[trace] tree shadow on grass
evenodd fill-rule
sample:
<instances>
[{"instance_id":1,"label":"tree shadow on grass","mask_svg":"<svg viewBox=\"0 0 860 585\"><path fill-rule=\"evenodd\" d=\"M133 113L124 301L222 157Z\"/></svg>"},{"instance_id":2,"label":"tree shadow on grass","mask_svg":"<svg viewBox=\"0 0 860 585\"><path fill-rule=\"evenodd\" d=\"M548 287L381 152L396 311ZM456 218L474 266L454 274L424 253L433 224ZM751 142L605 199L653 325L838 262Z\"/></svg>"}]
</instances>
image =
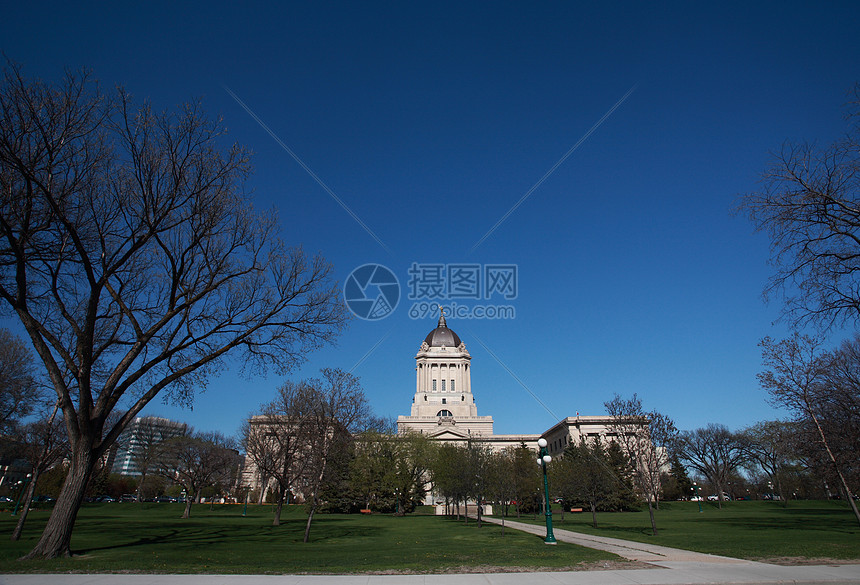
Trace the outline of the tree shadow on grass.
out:
<instances>
[{"instance_id":1,"label":"tree shadow on grass","mask_svg":"<svg viewBox=\"0 0 860 585\"><path fill-rule=\"evenodd\" d=\"M151 525L122 525L122 533L112 543L98 546L86 546L74 551L75 556L94 552L127 548L166 545L173 546L202 547L232 541L240 541L246 545L257 541L263 544L270 544L275 537L285 542L302 543L306 523L306 519L294 519L282 520L280 526L254 524L250 525L231 524L220 526L213 526L207 522L189 523L172 527L163 527L163 531L153 535L154 530ZM322 522L315 521L311 530L311 543L337 539L349 539L377 537L388 530L383 527L357 525L334 517ZM147 532L145 536L138 535L141 532ZM122 536L135 534L126 539Z\"/></svg>"}]
</instances>

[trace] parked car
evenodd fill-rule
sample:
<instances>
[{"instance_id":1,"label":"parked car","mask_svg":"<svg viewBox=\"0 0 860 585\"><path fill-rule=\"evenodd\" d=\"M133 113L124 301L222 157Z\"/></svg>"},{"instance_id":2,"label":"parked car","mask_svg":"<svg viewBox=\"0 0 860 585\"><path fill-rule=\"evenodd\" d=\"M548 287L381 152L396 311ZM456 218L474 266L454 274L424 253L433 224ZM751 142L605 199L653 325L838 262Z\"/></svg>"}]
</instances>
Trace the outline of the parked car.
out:
<instances>
[{"instance_id":1,"label":"parked car","mask_svg":"<svg viewBox=\"0 0 860 585\"><path fill-rule=\"evenodd\" d=\"M123 494L120 499L121 502L133 502L137 499L135 494Z\"/></svg>"},{"instance_id":2,"label":"parked car","mask_svg":"<svg viewBox=\"0 0 860 585\"><path fill-rule=\"evenodd\" d=\"M710 495L706 498L710 501L716 501L719 499L718 495L714 494ZM723 500L726 501L731 501L731 497L726 493L724 491L723 496Z\"/></svg>"},{"instance_id":3,"label":"parked car","mask_svg":"<svg viewBox=\"0 0 860 585\"><path fill-rule=\"evenodd\" d=\"M116 500L112 497L108 495L101 495L101 496L96 497L95 502L104 503L109 503L116 502Z\"/></svg>"}]
</instances>

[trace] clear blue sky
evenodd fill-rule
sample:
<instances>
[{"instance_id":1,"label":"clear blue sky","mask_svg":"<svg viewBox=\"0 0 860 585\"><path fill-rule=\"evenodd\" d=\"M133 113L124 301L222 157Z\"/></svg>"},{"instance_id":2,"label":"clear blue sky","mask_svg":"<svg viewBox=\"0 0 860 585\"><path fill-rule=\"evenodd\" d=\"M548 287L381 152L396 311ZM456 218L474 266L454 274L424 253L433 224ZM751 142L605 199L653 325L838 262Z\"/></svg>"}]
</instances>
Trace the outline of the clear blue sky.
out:
<instances>
[{"instance_id":1,"label":"clear blue sky","mask_svg":"<svg viewBox=\"0 0 860 585\"><path fill-rule=\"evenodd\" d=\"M767 239L730 211L739 194L757 189L760 173L785 140L831 141L843 131L845 93L860 77L860 7L855 3L721 3L714 5L582 2L498 3L243 3L211 1L188 8L171 3L6 3L1 49L30 75L57 80L65 67L89 66L107 87L117 83L163 107L200 97L209 113L222 116L232 138L255 151L255 173L249 184L259 208L278 208L286 240L325 255L342 281L361 264L376 262L392 268L406 292L409 266L414 263L516 264L519 270L515 320L448 320L473 354L472 381L480 413L494 415L498 433L542 432L556 421L509 372L513 372L555 415L600 414L613 393L641 395L646 408L664 411L686 430L717 421L734 429L777 416L757 384L760 337L785 335L777 304L765 305L759 295L769 274ZM408 299L402 298L397 311L381 321L354 320L335 346L311 355L296 377L315 376L320 367L355 368L378 415L408 414L414 387L414 354L436 319L410 320ZM188 422L200 429L235 433L243 418L272 396L279 377L244 379L227 370L196 398L193 412L155 403L146 411ZM387 252L234 100L228 87L386 244ZM630 96L473 252L471 247L632 88Z\"/></svg>"}]
</instances>

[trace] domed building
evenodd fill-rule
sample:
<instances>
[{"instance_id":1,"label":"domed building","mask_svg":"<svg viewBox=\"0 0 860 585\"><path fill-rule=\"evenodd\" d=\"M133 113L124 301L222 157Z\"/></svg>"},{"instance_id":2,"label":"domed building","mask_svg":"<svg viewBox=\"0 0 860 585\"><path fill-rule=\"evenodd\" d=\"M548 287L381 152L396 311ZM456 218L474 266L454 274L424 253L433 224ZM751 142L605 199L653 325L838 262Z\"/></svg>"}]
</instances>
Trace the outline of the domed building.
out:
<instances>
[{"instance_id":1,"label":"domed building","mask_svg":"<svg viewBox=\"0 0 860 585\"><path fill-rule=\"evenodd\" d=\"M416 390L413 400L410 416L399 416L398 421L398 431L402 433L408 430L418 431L439 439L461 440L479 436L488 437L493 435L493 419L489 416L479 416L471 385L470 367L471 357L465 345L454 331L448 328L444 314L439 317L438 325L424 339L416 356Z\"/></svg>"},{"instance_id":2,"label":"domed building","mask_svg":"<svg viewBox=\"0 0 860 585\"><path fill-rule=\"evenodd\" d=\"M399 416L397 420L398 432L402 434L411 431L421 432L436 440L458 443L478 441L496 451L525 444L532 448L541 437L547 439L549 452L554 455L562 452L567 445L584 437L610 437L607 427L610 421L607 416L585 416L565 417L543 434L494 435L492 416L479 416L475 396L472 391L471 378L471 356L457 333L448 327L444 314L440 314L437 326L425 337L416 356L416 388L409 416Z\"/></svg>"},{"instance_id":3,"label":"domed building","mask_svg":"<svg viewBox=\"0 0 860 585\"><path fill-rule=\"evenodd\" d=\"M415 357L416 387L409 416L399 416L397 420L398 433L420 432L435 440L462 445L478 443L495 451L525 446L536 450L539 438L547 439L549 453L554 456L564 451L566 446L585 437L609 441L614 435L609 426L612 420L607 416L576 416L563 418L548 430L539 434L494 435L492 416L479 416L476 400L471 383L471 356L462 340L448 325L442 313L436 327L425 337ZM258 501L262 503L273 485L274 480L259 470L253 458L246 454L242 484L258 494ZM249 428L262 436L271 436L270 419L264 416L253 416L249 421ZM439 503L431 492L426 495L426 504Z\"/></svg>"}]
</instances>

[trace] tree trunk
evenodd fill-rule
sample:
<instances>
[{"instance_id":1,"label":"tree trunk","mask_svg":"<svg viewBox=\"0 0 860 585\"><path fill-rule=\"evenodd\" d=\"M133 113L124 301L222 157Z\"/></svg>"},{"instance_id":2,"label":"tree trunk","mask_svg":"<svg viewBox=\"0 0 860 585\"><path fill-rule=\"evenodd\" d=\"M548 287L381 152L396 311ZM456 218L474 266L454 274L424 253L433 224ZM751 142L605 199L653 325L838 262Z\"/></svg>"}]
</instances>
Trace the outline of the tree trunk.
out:
<instances>
[{"instance_id":1,"label":"tree trunk","mask_svg":"<svg viewBox=\"0 0 860 585\"><path fill-rule=\"evenodd\" d=\"M25 494L22 506L20 510L20 515L16 526L11 537L12 542L20 539L34 493L36 484L40 475L39 472L40 467L38 465L33 467L33 473Z\"/></svg>"},{"instance_id":2,"label":"tree trunk","mask_svg":"<svg viewBox=\"0 0 860 585\"><path fill-rule=\"evenodd\" d=\"M260 476L260 490L258 498L258 505L262 505L265 499L268 483L268 478L266 475L262 474Z\"/></svg>"},{"instance_id":3,"label":"tree trunk","mask_svg":"<svg viewBox=\"0 0 860 585\"><path fill-rule=\"evenodd\" d=\"M309 512L308 518L305 529L303 542L306 543L309 541L309 535L311 527L312 520L315 512L316 507L316 503L314 499L314 501Z\"/></svg>"},{"instance_id":4,"label":"tree trunk","mask_svg":"<svg viewBox=\"0 0 860 585\"><path fill-rule=\"evenodd\" d=\"M279 494L272 525L275 526L279 526L280 524L281 514L285 496L285 489L282 485L279 490Z\"/></svg>"},{"instance_id":5,"label":"tree trunk","mask_svg":"<svg viewBox=\"0 0 860 585\"><path fill-rule=\"evenodd\" d=\"M464 496L463 502L464 506L464 524L468 524L468 502L466 497Z\"/></svg>"},{"instance_id":6,"label":"tree trunk","mask_svg":"<svg viewBox=\"0 0 860 585\"><path fill-rule=\"evenodd\" d=\"M838 476L842 485L843 490L847 500L859 524L860 522L860 515L852 493L836 459L830 448L823 429L820 424L818 418L813 414L811 409L808 409L811 416L815 424L822 442Z\"/></svg>"},{"instance_id":7,"label":"tree trunk","mask_svg":"<svg viewBox=\"0 0 860 585\"><path fill-rule=\"evenodd\" d=\"M655 517L654 510L650 497L648 500L649 514L652 528L652 532L653 536L657 536L658 534Z\"/></svg>"},{"instance_id":8,"label":"tree trunk","mask_svg":"<svg viewBox=\"0 0 860 585\"><path fill-rule=\"evenodd\" d=\"M190 514L193 501L197 494L192 495L189 490L187 490L185 506L184 511L181 517L182 519L186 519L190 518Z\"/></svg>"},{"instance_id":9,"label":"tree trunk","mask_svg":"<svg viewBox=\"0 0 860 585\"><path fill-rule=\"evenodd\" d=\"M42 558L48 559L71 556L70 541L77 514L84 497L88 482L98 459L93 452L88 442L82 440L73 456L68 474L40 539L33 549L23 558L24 560Z\"/></svg>"},{"instance_id":10,"label":"tree trunk","mask_svg":"<svg viewBox=\"0 0 860 585\"><path fill-rule=\"evenodd\" d=\"M142 501L142 491L144 488L147 472L145 468L141 471L141 478L138 484L136 502L139 503Z\"/></svg>"},{"instance_id":11,"label":"tree trunk","mask_svg":"<svg viewBox=\"0 0 860 585\"><path fill-rule=\"evenodd\" d=\"M596 507L595 503L591 501L590 506L592 514L592 522L593 528L597 528ZM652 526L653 524L653 513L652 515Z\"/></svg>"}]
</instances>

